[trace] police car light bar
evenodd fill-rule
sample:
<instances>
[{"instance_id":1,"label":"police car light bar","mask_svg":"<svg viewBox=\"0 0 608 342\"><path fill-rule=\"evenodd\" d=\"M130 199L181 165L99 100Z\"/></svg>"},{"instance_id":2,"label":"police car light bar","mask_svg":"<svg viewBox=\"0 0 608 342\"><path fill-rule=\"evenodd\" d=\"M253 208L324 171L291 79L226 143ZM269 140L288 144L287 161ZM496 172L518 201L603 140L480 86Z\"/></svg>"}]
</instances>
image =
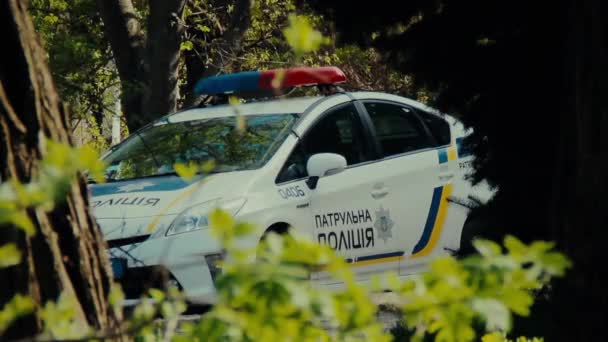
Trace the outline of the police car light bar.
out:
<instances>
[{"instance_id":1,"label":"police car light bar","mask_svg":"<svg viewBox=\"0 0 608 342\"><path fill-rule=\"evenodd\" d=\"M241 93L250 93L262 90L272 90L272 81L281 72L285 72L280 87L281 88L288 88L298 86L305 86L325 84L336 84L343 83L347 80L345 75L338 67L298 67L296 68L260 71L242 72L211 77L199 80L195 86L194 91L196 95L211 95Z\"/></svg>"}]
</instances>

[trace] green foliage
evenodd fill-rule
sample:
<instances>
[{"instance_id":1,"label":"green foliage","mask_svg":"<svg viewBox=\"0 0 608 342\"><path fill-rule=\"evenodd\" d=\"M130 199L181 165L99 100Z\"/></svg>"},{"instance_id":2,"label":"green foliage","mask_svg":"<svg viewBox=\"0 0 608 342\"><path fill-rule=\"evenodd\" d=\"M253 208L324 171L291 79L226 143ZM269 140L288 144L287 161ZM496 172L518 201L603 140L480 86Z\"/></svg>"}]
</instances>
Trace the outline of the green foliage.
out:
<instances>
[{"instance_id":1,"label":"green foliage","mask_svg":"<svg viewBox=\"0 0 608 342\"><path fill-rule=\"evenodd\" d=\"M496 332L495 332L484 335L481 340L483 342L540 342L544 341L544 339L535 337L533 338L519 337L514 340L508 338L502 333Z\"/></svg>"},{"instance_id":2,"label":"green foliage","mask_svg":"<svg viewBox=\"0 0 608 342\"><path fill-rule=\"evenodd\" d=\"M473 243L479 254L459 260L449 257L439 258L431 262L429 271L393 287L404 299L406 303L403 308L406 323L409 328L417 330L415 336L418 340L426 334L434 334L438 341L473 341L477 335L473 327L478 321L484 323L486 332L509 332L512 324L512 315L528 316L534 300L534 291L546 286L553 276L562 276L567 268L571 267L570 261L562 254L552 250L554 244L542 241L526 245L514 237L508 235L504 241L506 252L495 242L484 240L477 240Z\"/></svg>"},{"instance_id":3,"label":"green foliage","mask_svg":"<svg viewBox=\"0 0 608 342\"><path fill-rule=\"evenodd\" d=\"M332 24L325 17L314 12L304 4L298 4L293 0L262 0L254 2L251 12L251 25L244 35L242 45L234 56L222 54L222 61L227 62L221 72L230 72L289 67L293 65L321 66L336 65L343 69L348 77L347 86L352 88L382 90L395 93L410 94L412 80L404 74L397 72L388 66L375 49L358 47L353 45L337 46L335 36L332 31ZM216 1L193 1L184 15L185 20L190 23L186 31L187 40L193 44L193 51L205 65L217 65L218 61L208 59L218 51L222 33L221 28L228 20L223 11L223 3ZM296 52L285 38L284 32L287 32L293 44L298 45ZM182 88L189 89L192 85L183 84ZM301 91L294 94L302 94Z\"/></svg>"},{"instance_id":4,"label":"green foliage","mask_svg":"<svg viewBox=\"0 0 608 342\"><path fill-rule=\"evenodd\" d=\"M76 310L79 306L77 304L77 299L64 293L62 293L56 302L48 301L40 311L40 316L44 324L43 336L52 339L80 339L88 335L89 331L87 323L78 319L79 316Z\"/></svg>"},{"instance_id":5,"label":"green foliage","mask_svg":"<svg viewBox=\"0 0 608 342\"><path fill-rule=\"evenodd\" d=\"M402 281L393 273L374 280L371 289L357 284L353 272L345 261L327 246L321 246L291 231L286 235L266 234L258 246L247 243L257 232L256 227L236 220L224 211L216 210L210 214L211 231L224 247L224 259L221 265L222 273L215 283L218 296L216 305L196 323L188 322L177 326L175 319L184 308L180 294L173 288L166 294L157 290L150 291L149 296L154 301L145 301L136 308L134 316L126 325L145 338L182 341L233 341L355 340L386 341L391 340L375 317L378 309L370 299L370 292L391 287L403 300L404 325L393 334L401 340L471 341L480 338L485 342L511 341L507 336L511 326L512 314L527 315L534 300L534 291L548 284L552 277L562 275L571 264L565 256L552 250L552 244L540 241L527 245L510 236L505 237L506 252L500 245L490 241L476 240L475 245L480 254L459 260L449 257L435 259L426 273ZM336 279L345 283L342 290L331 290L313 287L309 280L312 273L321 269L328 271ZM160 312L167 320L163 328L151 323L154 316ZM529 339L520 336L515 341L543 341L537 338Z\"/></svg>"},{"instance_id":6,"label":"green foliage","mask_svg":"<svg viewBox=\"0 0 608 342\"><path fill-rule=\"evenodd\" d=\"M137 338L137 340L150 341L160 340L165 341L172 340L177 325L177 321L180 315L187 309L183 295L176 287L171 287L165 292L155 289L150 289L147 297L142 298L141 303L135 308L131 318L125 324L123 330L132 332ZM153 320L160 315L165 320L164 325Z\"/></svg>"},{"instance_id":7,"label":"green foliage","mask_svg":"<svg viewBox=\"0 0 608 342\"><path fill-rule=\"evenodd\" d=\"M10 243L2 246L0 246L0 268L4 268L18 264L21 260L21 251L17 248L15 244Z\"/></svg>"},{"instance_id":8,"label":"green foliage","mask_svg":"<svg viewBox=\"0 0 608 342\"><path fill-rule=\"evenodd\" d=\"M29 236L36 234L36 228L25 210L29 209L50 210L56 204L65 200L66 194L78 172L82 170L88 170L91 177L99 181L103 181L102 171L104 167L97 154L92 148L85 146L78 148L72 148L67 145L46 140L46 149L35 179L26 185L14 179L0 184L0 225L12 225L23 231ZM57 303L47 303L41 314L45 323L45 329L52 337L75 338L84 335L82 322L74 322L74 299L61 296ZM34 309L34 304L31 298L16 294L0 311L0 336L10 324L21 316L31 313ZM13 266L21 262L21 252L14 243L10 243L0 246L0 268Z\"/></svg>"},{"instance_id":9,"label":"green foliage","mask_svg":"<svg viewBox=\"0 0 608 342\"><path fill-rule=\"evenodd\" d=\"M289 26L284 29L283 33L288 44L294 52L297 60L305 54L318 50L322 44L327 43L327 39L323 37L321 33L313 28L309 20L303 16L289 15Z\"/></svg>"},{"instance_id":10,"label":"green foliage","mask_svg":"<svg viewBox=\"0 0 608 342\"><path fill-rule=\"evenodd\" d=\"M76 174L81 170L88 170L91 178L102 183L104 179L102 173L104 166L95 150L88 146L72 148L67 145L56 143L52 141L46 141L46 150L36 179L28 184L22 184L15 180L10 180L0 184L0 224L11 224L21 229L28 235L34 234L35 229L25 210L29 208L37 207L47 210L52 209L55 203L63 201Z\"/></svg>"},{"instance_id":11,"label":"green foliage","mask_svg":"<svg viewBox=\"0 0 608 342\"><path fill-rule=\"evenodd\" d=\"M118 98L118 89L119 81L117 71L113 62L112 54L105 37L102 22L97 10L96 0L31 0L29 4L29 11L36 29L42 38L43 45L48 53L50 67L57 89L63 100L67 102L73 113L72 117L78 119L78 123L86 123L86 127L92 129L91 133L95 135L95 130L99 130L101 122L97 122L112 107ZM92 140L99 150L106 148L106 142L101 140L96 136Z\"/></svg>"},{"instance_id":12,"label":"green foliage","mask_svg":"<svg viewBox=\"0 0 608 342\"><path fill-rule=\"evenodd\" d=\"M34 310L34 304L31 298L21 295L15 295L0 311L0 335L1 337L5 330L17 319L22 316L26 315Z\"/></svg>"},{"instance_id":13,"label":"green foliage","mask_svg":"<svg viewBox=\"0 0 608 342\"><path fill-rule=\"evenodd\" d=\"M357 340L388 341L390 337L383 332L381 324L376 321L375 315L377 308L370 300L368 291L356 283L352 272L341 258L326 246L320 246L302 237L293 235L283 238L273 233L268 234L260 246L244 247L239 241L254 231L254 227L245 223L236 221L227 213L217 210L210 215L211 229L226 249L227 257L222 265L223 273L217 281L218 303L195 325L184 325L185 335L177 339L253 341L262 340L276 341L303 340ZM345 287L341 292L315 288L308 281L311 272L322 265L336 278L345 282Z\"/></svg>"},{"instance_id":14,"label":"green foliage","mask_svg":"<svg viewBox=\"0 0 608 342\"><path fill-rule=\"evenodd\" d=\"M212 160L210 160L205 162L200 165L194 162L190 162L186 164L180 163L173 164L173 168L178 175L182 178L186 180L190 180L198 173L208 173L212 171L215 167L215 162Z\"/></svg>"},{"instance_id":15,"label":"green foliage","mask_svg":"<svg viewBox=\"0 0 608 342\"><path fill-rule=\"evenodd\" d=\"M178 316L186 310L183 295L174 287L165 292L152 289L120 329L124 334L133 334L144 340L236 340L241 341L264 340L356 340L387 341L391 339L376 318L377 308L370 299L371 291L379 289L377 280L373 289L367 289L356 282L353 272L345 261L327 246L321 246L291 231L286 236L267 233L259 245L247 243L256 232L256 227L236 220L220 209L210 213L211 231L225 248L221 274L216 283L218 302L198 323L183 323L178 327ZM413 332L413 340L420 340L429 334L438 341L470 341L477 337L473 325L483 322L484 341L506 341L506 335L511 327L512 314L527 316L534 299L533 292L548 283L552 277L562 276L570 264L567 258L553 250L553 244L540 241L527 245L508 235L504 241L506 254L501 246L491 241L477 240L474 244L480 254L460 260L448 257L437 259L431 263L429 271L403 282L395 274L384 277L383 288L390 287L404 299L404 322ZM13 182L14 200L22 207L47 205L59 196L57 188L45 197L38 192L29 192L23 189L38 188L51 179L59 188L81 168L88 168L99 178L100 165L89 148L71 149L63 145L49 142L45 159L42 163L38 186L24 186ZM57 302L48 302L40 312L44 322L44 334L49 338L88 338L96 336L86 329L86 323L77 320L75 299L61 295ZM0 311L0 328L4 329L18 317L32 310L31 300L18 295ZM344 283L343 289L336 291L313 287L309 280L313 271L326 270L336 279ZM117 312L124 295L115 284L109 296L110 303ZM199 166L187 165L181 173L197 170ZM153 319L159 315L165 318L161 324ZM9 254L16 252L13 247L5 247ZM516 341L528 341L519 337Z\"/></svg>"}]
</instances>

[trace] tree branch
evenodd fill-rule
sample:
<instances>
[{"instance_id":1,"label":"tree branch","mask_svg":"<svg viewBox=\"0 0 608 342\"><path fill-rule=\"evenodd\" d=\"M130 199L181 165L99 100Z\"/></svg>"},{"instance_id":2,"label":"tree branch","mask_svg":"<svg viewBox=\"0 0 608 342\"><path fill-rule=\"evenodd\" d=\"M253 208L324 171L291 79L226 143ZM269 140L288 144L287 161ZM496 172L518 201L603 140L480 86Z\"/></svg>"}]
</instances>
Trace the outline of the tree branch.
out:
<instances>
[{"instance_id":1,"label":"tree branch","mask_svg":"<svg viewBox=\"0 0 608 342\"><path fill-rule=\"evenodd\" d=\"M242 49L242 41L244 35L251 25L251 8L253 4L253 0L237 0L235 4L230 22L223 34L219 39L219 43L215 53L207 57L216 62L212 65L204 63L193 54L186 55L187 75L188 84L192 88L197 79L214 75L218 73L234 60L234 58L222 59L226 50L229 55L234 55ZM197 102L198 97L188 91L184 104L186 106L191 105Z\"/></svg>"}]
</instances>

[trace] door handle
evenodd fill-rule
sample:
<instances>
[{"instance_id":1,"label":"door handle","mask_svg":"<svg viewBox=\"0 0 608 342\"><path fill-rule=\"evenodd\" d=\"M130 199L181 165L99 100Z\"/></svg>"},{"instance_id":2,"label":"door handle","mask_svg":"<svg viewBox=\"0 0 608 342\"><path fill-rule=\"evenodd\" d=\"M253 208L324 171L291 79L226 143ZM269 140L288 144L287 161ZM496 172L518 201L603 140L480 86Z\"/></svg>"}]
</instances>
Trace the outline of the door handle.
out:
<instances>
[{"instance_id":1,"label":"door handle","mask_svg":"<svg viewBox=\"0 0 608 342\"><path fill-rule=\"evenodd\" d=\"M384 187L383 188L371 190L371 196L375 199L379 199L387 195L389 191L388 188Z\"/></svg>"}]
</instances>

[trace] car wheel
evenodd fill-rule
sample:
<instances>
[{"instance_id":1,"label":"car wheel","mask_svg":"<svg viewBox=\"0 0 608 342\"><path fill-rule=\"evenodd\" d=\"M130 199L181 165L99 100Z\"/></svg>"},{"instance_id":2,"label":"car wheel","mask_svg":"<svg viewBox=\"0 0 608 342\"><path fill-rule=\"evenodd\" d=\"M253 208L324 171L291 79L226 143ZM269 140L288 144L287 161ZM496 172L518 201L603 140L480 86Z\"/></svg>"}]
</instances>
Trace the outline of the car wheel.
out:
<instances>
[{"instance_id":1,"label":"car wheel","mask_svg":"<svg viewBox=\"0 0 608 342\"><path fill-rule=\"evenodd\" d=\"M283 235L287 234L289 229L289 225L285 223L276 223L266 229L262 236L261 236L257 246L258 252L255 254L259 255L259 253L262 243L265 239L267 235L271 232L275 233L279 235Z\"/></svg>"}]
</instances>

